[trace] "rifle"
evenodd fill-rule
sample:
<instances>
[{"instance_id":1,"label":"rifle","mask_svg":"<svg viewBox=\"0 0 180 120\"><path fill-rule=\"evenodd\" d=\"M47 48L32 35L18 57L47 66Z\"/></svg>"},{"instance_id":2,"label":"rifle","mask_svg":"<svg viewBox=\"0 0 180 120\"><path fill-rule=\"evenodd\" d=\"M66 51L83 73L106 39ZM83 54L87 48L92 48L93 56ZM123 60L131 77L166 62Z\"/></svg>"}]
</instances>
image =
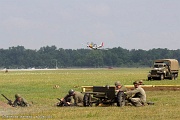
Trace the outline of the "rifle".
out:
<instances>
[{"instance_id":1,"label":"rifle","mask_svg":"<svg viewBox=\"0 0 180 120\"><path fill-rule=\"evenodd\" d=\"M62 102L60 98L56 98L61 102Z\"/></svg>"},{"instance_id":2,"label":"rifle","mask_svg":"<svg viewBox=\"0 0 180 120\"><path fill-rule=\"evenodd\" d=\"M63 100L62 102L60 98L56 98L61 102L57 103L57 107L58 106L62 107L64 105Z\"/></svg>"},{"instance_id":3,"label":"rifle","mask_svg":"<svg viewBox=\"0 0 180 120\"><path fill-rule=\"evenodd\" d=\"M13 105L13 104L12 100L8 99L4 94L0 94L9 102L6 104L12 105Z\"/></svg>"},{"instance_id":4,"label":"rifle","mask_svg":"<svg viewBox=\"0 0 180 120\"><path fill-rule=\"evenodd\" d=\"M63 100L63 101L59 98L57 98L60 102L56 105L61 107L64 106L71 106L67 104L66 101Z\"/></svg>"}]
</instances>

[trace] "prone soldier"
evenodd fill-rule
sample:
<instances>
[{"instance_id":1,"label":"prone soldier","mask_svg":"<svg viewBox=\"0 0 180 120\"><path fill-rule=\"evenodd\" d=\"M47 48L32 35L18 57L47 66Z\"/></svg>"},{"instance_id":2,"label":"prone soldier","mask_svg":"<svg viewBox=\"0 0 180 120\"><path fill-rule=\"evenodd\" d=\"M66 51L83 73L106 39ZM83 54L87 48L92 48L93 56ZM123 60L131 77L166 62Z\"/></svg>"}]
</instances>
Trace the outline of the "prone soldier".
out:
<instances>
[{"instance_id":1,"label":"prone soldier","mask_svg":"<svg viewBox=\"0 0 180 120\"><path fill-rule=\"evenodd\" d=\"M61 100L59 101L61 102L57 103L57 106L83 106L83 100L84 96L81 92L75 91L72 89L71 88L68 92L68 94L63 98L57 100Z\"/></svg>"},{"instance_id":2,"label":"prone soldier","mask_svg":"<svg viewBox=\"0 0 180 120\"><path fill-rule=\"evenodd\" d=\"M24 98L19 95L21 94L15 94L15 99L13 103L12 100L8 99L6 96L2 94L1 95L7 100L8 100L8 104L13 107L22 106L20 107L25 107L29 106L28 102L27 102L25 98L24 100Z\"/></svg>"},{"instance_id":3,"label":"prone soldier","mask_svg":"<svg viewBox=\"0 0 180 120\"><path fill-rule=\"evenodd\" d=\"M24 107L28 107L29 105L27 101L25 101L27 100L20 96L22 95L19 94L15 94L15 101L14 101L12 106L14 107L19 106Z\"/></svg>"}]
</instances>

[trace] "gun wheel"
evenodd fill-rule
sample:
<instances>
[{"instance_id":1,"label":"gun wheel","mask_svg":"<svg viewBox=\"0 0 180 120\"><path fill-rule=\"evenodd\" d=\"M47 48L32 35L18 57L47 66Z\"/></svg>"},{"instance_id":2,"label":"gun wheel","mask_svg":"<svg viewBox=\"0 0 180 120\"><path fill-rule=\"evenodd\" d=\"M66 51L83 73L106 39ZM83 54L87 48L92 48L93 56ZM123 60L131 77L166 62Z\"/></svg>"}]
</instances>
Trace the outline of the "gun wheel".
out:
<instances>
[{"instance_id":1,"label":"gun wheel","mask_svg":"<svg viewBox=\"0 0 180 120\"><path fill-rule=\"evenodd\" d=\"M120 91L119 91L117 95L117 106L121 107L125 105L125 97L124 92Z\"/></svg>"},{"instance_id":2,"label":"gun wheel","mask_svg":"<svg viewBox=\"0 0 180 120\"><path fill-rule=\"evenodd\" d=\"M160 76L160 80L164 80L164 75L162 73Z\"/></svg>"},{"instance_id":3,"label":"gun wheel","mask_svg":"<svg viewBox=\"0 0 180 120\"><path fill-rule=\"evenodd\" d=\"M83 104L85 107L92 106L90 102L91 96L90 98L90 94L85 94L83 100Z\"/></svg>"}]
</instances>

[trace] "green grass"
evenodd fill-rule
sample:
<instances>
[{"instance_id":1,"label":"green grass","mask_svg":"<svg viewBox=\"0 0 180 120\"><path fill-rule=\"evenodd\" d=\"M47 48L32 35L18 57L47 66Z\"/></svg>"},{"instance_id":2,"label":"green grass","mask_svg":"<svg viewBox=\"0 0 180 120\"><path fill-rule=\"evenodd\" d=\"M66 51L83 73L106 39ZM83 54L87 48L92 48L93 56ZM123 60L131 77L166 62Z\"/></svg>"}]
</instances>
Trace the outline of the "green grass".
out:
<instances>
[{"instance_id":1,"label":"green grass","mask_svg":"<svg viewBox=\"0 0 180 120\"><path fill-rule=\"evenodd\" d=\"M55 98L60 98L67 94L67 91L72 88L77 91L81 91L81 86L85 86L102 85L100 86L109 85L113 85L116 80L121 81L121 83L127 85L131 85L133 81L143 79L146 85L180 85L180 78L177 80L165 80L161 81L159 80L151 81L147 81L147 75L150 68L123 68L119 69L85 69L56 70L32 71L9 71L8 73L0 72L0 92L5 95L10 99L14 100L14 96L17 92L29 101L33 101L34 102L33 106L26 108L9 109L5 109L0 107L0 115L9 115L7 116L2 116L2 118L10 117L13 119L17 118L18 120L21 116L21 119L34 118L40 119L44 118L49 119L75 119L77 120L82 119L86 119L90 120L99 119L99 120L108 119L112 120L121 119L128 120L133 119L137 120L141 119L152 120L152 119L157 120L167 120L171 119L178 120L180 117L179 110L180 112L180 91L147 91L147 100L155 102L155 106L151 106L139 107L139 108L127 106L120 108L115 106L111 107L73 107L63 108L55 107L54 104L59 101ZM53 85L59 85L59 89L53 89ZM6 100L2 97L0 97L0 101L6 102Z\"/></svg>"}]
</instances>

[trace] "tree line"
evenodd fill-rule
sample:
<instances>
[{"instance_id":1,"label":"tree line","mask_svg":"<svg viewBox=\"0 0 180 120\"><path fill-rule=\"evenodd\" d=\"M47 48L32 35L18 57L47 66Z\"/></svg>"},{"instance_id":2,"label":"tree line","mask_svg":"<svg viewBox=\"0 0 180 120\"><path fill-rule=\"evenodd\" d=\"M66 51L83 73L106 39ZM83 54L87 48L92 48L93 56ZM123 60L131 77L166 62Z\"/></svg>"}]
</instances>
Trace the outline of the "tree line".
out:
<instances>
[{"instance_id":1,"label":"tree line","mask_svg":"<svg viewBox=\"0 0 180 120\"><path fill-rule=\"evenodd\" d=\"M164 49L160 48L147 50L137 49L128 50L120 47L105 50L103 49L98 50L82 49L68 49L58 48L55 46L48 46L42 47L38 50L25 49L23 46L18 46L16 47L10 47L7 49L0 49L0 68L15 69L40 68L38 69L49 68L54 68L59 67L57 68L78 67L80 68L85 67L97 68L102 67L148 67L152 66L153 60L158 59L176 59L180 62L180 49L174 50L170 50L166 48Z\"/></svg>"}]
</instances>

